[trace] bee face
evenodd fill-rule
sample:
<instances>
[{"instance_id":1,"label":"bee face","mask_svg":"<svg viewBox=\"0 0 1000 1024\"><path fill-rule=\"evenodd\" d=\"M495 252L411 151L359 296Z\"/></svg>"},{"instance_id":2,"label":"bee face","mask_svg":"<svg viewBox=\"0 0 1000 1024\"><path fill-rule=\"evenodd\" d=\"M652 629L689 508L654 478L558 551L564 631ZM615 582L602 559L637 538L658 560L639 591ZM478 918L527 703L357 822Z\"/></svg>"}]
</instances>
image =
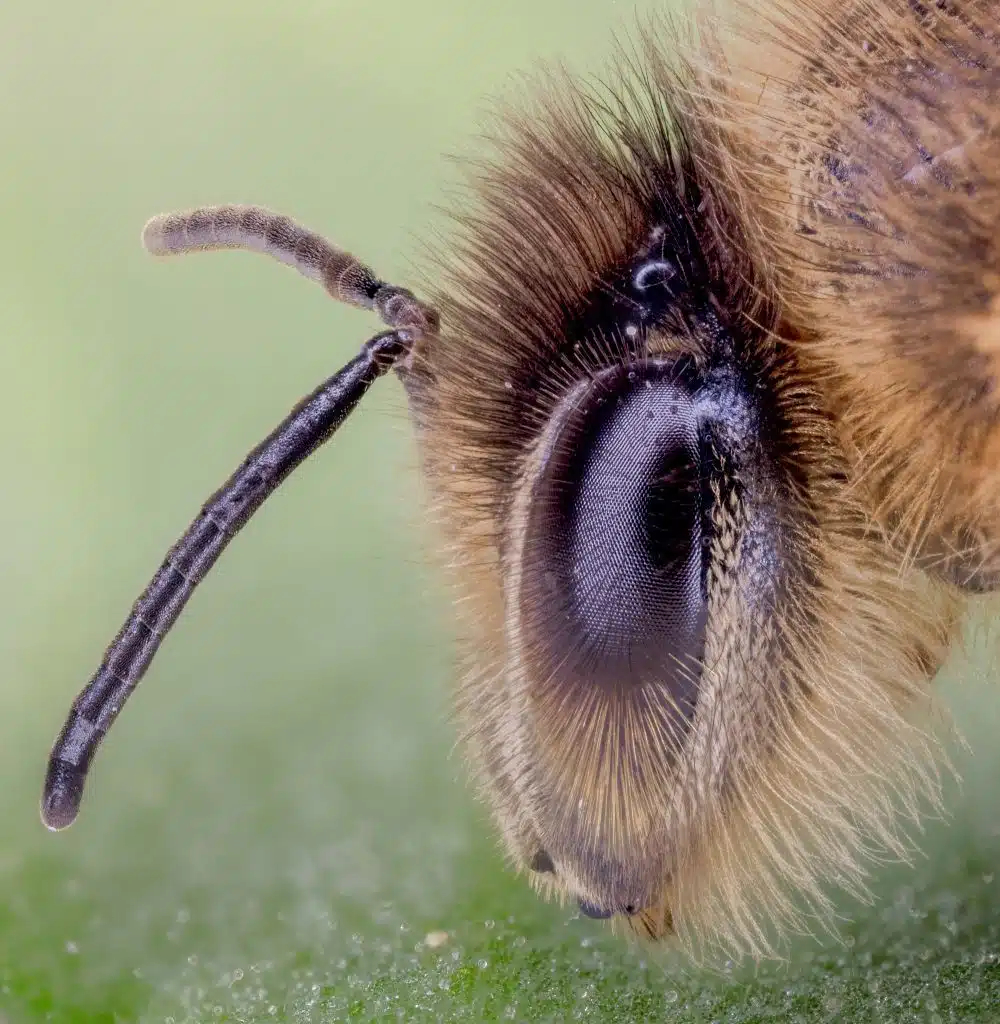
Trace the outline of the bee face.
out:
<instances>
[{"instance_id":1,"label":"bee face","mask_svg":"<svg viewBox=\"0 0 1000 1024\"><path fill-rule=\"evenodd\" d=\"M234 533L299 462L332 434L376 378L394 365L406 388L462 630L458 711L469 759L512 861L544 893L575 900L587 916L614 918L639 935L760 953L806 913L829 913L828 881L859 892L873 847L904 855L908 844L899 825L939 796L929 683L952 645L965 588L992 586L993 307L990 215L995 5L963 3L933 19L919 4L844 3L829 10L790 1L741 11L757 29L740 31L776 74L751 89L707 42L700 58L666 61L686 39L663 23L603 93L560 79L543 88L530 116L509 115L497 133L495 161L476 167L465 206L455 209L455 245L439 264L429 304L289 220L253 208L223 207L151 221L145 239L154 252L233 247L264 250L319 281L333 297L376 311L389 328L303 403L250 456L172 550L74 707L51 759L42 815L55 828L74 819L91 756L194 587ZM967 169L911 174L910 151L949 154L959 146ZM972 104L936 99L929 85L958 85Z\"/></svg>"},{"instance_id":2,"label":"bee face","mask_svg":"<svg viewBox=\"0 0 1000 1024\"><path fill-rule=\"evenodd\" d=\"M417 350L408 388L465 615L468 672L458 698L473 761L513 858L540 888L571 896L591 916L615 916L654 938L673 931L761 946L760 904L777 917L794 914L777 894L790 874L818 906L823 872L857 883L863 833L897 844L883 796L886 774L910 794L929 785L930 744L913 724L951 635L953 603L893 555L848 481L848 459L807 351L793 347L763 235L750 214L746 189L709 159L714 147L739 145L715 128L715 111L690 103L674 75L651 54L645 94L621 85L629 100L609 115L607 99L551 105L545 118L511 124L496 165L477 180L474 211L460 215L466 238L439 298L443 333Z\"/></svg>"}]
</instances>

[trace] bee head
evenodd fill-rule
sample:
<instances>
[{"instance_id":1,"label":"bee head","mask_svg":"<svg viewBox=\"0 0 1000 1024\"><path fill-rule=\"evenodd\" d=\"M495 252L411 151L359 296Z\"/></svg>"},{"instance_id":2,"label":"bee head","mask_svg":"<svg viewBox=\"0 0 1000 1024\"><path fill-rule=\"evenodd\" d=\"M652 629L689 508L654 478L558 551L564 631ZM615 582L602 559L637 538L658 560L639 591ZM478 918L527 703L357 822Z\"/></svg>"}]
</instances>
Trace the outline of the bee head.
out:
<instances>
[{"instance_id":1,"label":"bee head","mask_svg":"<svg viewBox=\"0 0 1000 1024\"><path fill-rule=\"evenodd\" d=\"M841 444L776 294L767 241L745 180L716 154L740 155L739 142L652 52L650 77L637 84L627 75L601 97L554 85L544 116L508 120L497 136L498 160L476 171L471 201L458 215L458 241L434 304L442 313L441 335L416 350L406 384L459 598L466 675L458 699L468 752L513 859L541 889L577 901L585 916L624 919L635 932L657 938L675 931L757 951L767 947L756 909L787 925L797 913L780 892L791 881L821 910L823 872L860 879L861 818L886 834L885 779L898 776L903 790L932 788L931 743L904 717L926 701L925 683L942 658L952 622L938 595L903 601L906 573L875 538L848 485ZM906 608L906 629L870 613L873 601ZM877 648L886 671L869 694L871 652ZM877 741L878 755L863 763L863 746Z\"/></svg>"}]
</instances>

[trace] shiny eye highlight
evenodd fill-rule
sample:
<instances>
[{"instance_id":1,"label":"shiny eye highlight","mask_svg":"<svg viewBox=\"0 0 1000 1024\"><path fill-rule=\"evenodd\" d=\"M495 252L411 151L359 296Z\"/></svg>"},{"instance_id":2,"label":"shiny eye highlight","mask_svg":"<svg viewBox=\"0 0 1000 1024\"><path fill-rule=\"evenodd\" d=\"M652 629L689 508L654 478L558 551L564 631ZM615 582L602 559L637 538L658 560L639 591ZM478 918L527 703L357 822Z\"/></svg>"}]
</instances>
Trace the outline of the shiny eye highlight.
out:
<instances>
[{"instance_id":1,"label":"shiny eye highlight","mask_svg":"<svg viewBox=\"0 0 1000 1024\"><path fill-rule=\"evenodd\" d=\"M691 716L697 693L697 672L703 652L707 609L702 560L704 529L699 421L687 367L679 361L606 369L568 398L535 479L523 553L521 600L522 627L537 675L570 686L593 686L608 691L649 683L666 684L682 720Z\"/></svg>"}]
</instances>

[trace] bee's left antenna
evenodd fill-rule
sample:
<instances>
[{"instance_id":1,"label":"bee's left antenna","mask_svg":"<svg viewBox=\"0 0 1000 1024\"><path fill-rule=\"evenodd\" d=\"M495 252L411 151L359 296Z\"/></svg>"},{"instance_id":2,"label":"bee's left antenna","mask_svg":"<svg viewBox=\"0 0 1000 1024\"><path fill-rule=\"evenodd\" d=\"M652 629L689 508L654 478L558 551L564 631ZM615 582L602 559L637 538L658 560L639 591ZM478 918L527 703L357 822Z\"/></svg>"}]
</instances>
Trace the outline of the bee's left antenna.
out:
<instances>
[{"instance_id":1,"label":"bee's left antenna","mask_svg":"<svg viewBox=\"0 0 1000 1024\"><path fill-rule=\"evenodd\" d=\"M157 254L221 248L251 249L271 255L320 283L337 300L376 311L390 329L371 338L350 362L301 401L267 438L252 450L230 479L205 503L197 517L170 550L109 647L95 675L77 697L50 756L41 805L42 822L54 831L69 826L77 817L91 760L115 718L142 678L158 648L192 594L227 545L282 481L337 430L373 383L391 367L404 365L417 339L437 331L438 315L406 290L381 281L368 266L286 218L257 207L221 206L156 217L147 224L142 237L147 248Z\"/></svg>"}]
</instances>

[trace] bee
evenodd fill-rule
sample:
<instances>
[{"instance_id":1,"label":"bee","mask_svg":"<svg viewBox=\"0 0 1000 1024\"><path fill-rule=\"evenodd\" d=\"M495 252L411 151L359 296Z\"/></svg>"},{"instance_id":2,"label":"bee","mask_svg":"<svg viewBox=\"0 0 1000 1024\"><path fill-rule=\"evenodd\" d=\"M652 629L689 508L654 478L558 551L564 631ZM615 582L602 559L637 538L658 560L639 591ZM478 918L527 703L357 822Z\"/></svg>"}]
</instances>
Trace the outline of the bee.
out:
<instances>
[{"instance_id":1,"label":"bee","mask_svg":"<svg viewBox=\"0 0 1000 1024\"><path fill-rule=\"evenodd\" d=\"M907 856L910 826L942 793L932 680L953 647L968 597L1000 582L1000 60L1000 4L983 0L746 0L726 13L656 21L600 87L557 75L538 83L530 103L500 119L493 157L475 165L427 300L383 279L363 262L286 218L257 207L221 206L153 218L142 237L156 255L230 248L265 252L321 284L334 299L374 311L385 325L346 366L302 400L208 501L158 569L74 705L51 754L42 802L43 822L58 830L75 820L94 754L193 591L237 532L290 473L338 430L375 380L392 369L405 388L460 625L462 673L455 701L469 763L513 863L537 889L642 937L759 956L812 915L830 919L830 885L861 893L872 854Z\"/></svg>"}]
</instances>

